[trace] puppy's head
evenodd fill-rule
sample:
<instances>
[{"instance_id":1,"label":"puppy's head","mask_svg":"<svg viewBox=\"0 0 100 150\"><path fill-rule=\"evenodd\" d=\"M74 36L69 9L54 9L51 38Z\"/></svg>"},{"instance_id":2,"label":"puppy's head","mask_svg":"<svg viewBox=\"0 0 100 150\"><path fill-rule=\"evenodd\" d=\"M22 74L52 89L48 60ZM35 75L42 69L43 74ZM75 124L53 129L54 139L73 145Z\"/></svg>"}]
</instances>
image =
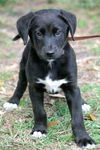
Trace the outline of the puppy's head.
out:
<instances>
[{"instance_id":1,"label":"puppy's head","mask_svg":"<svg viewBox=\"0 0 100 150\"><path fill-rule=\"evenodd\" d=\"M43 10L33 13L32 12L20 18L17 22L17 27L19 34L13 39L16 40L21 37L23 40L25 45L27 44L28 36L29 36L32 43L35 49L38 56L42 59L47 60L45 61L54 60L58 58L63 54L63 50L67 42L67 38L69 33L69 31L74 41L74 35L76 28L76 17L72 13L61 10L50 9L48 10Z\"/></svg>"}]
</instances>

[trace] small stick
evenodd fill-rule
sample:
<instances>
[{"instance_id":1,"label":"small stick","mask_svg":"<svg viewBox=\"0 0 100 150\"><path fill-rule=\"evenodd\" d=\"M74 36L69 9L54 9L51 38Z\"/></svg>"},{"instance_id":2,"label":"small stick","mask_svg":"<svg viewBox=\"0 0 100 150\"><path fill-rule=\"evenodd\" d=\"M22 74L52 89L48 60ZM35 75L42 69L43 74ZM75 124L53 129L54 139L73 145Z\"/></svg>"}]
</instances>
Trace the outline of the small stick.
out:
<instances>
[{"instance_id":1,"label":"small stick","mask_svg":"<svg viewBox=\"0 0 100 150\"><path fill-rule=\"evenodd\" d=\"M93 35L89 36L84 36L74 37L74 41L81 40L83 40L92 38L96 38L100 37L100 35ZM73 41L73 38L71 37L66 38L70 41Z\"/></svg>"}]
</instances>

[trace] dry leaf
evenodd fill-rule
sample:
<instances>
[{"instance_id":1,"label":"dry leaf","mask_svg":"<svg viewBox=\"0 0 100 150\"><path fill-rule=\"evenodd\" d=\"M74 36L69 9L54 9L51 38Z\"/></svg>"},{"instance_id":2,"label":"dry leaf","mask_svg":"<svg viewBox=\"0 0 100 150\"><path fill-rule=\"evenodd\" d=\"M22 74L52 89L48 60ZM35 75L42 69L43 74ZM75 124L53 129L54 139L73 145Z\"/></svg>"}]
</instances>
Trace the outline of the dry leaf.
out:
<instances>
[{"instance_id":1,"label":"dry leaf","mask_svg":"<svg viewBox=\"0 0 100 150\"><path fill-rule=\"evenodd\" d=\"M49 123L48 126L49 127L56 125L60 122L58 121L53 121Z\"/></svg>"},{"instance_id":2,"label":"dry leaf","mask_svg":"<svg viewBox=\"0 0 100 150\"><path fill-rule=\"evenodd\" d=\"M0 86L4 85L4 82L2 81L0 81Z\"/></svg>"},{"instance_id":3,"label":"dry leaf","mask_svg":"<svg viewBox=\"0 0 100 150\"><path fill-rule=\"evenodd\" d=\"M90 121L91 119L92 121L95 120L95 116L93 114L89 114Z\"/></svg>"},{"instance_id":4,"label":"dry leaf","mask_svg":"<svg viewBox=\"0 0 100 150\"><path fill-rule=\"evenodd\" d=\"M95 72L98 71L98 68L96 67L92 68L86 69L91 72Z\"/></svg>"}]
</instances>

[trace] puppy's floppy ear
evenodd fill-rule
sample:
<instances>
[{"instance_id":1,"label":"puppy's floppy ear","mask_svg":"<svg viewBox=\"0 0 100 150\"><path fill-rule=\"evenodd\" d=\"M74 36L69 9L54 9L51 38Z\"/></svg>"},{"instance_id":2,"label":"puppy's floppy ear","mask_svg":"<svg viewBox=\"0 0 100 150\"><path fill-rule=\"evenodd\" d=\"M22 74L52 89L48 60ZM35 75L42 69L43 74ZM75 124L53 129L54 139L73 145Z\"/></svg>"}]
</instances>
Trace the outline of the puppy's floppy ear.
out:
<instances>
[{"instance_id":1,"label":"puppy's floppy ear","mask_svg":"<svg viewBox=\"0 0 100 150\"><path fill-rule=\"evenodd\" d=\"M22 17L18 19L17 24L17 29L19 34L13 38L14 41L20 39L18 38L22 38L25 46L27 43L28 37L28 33L31 21L33 19L34 13L31 12L27 14L28 15L22 16Z\"/></svg>"},{"instance_id":2,"label":"puppy's floppy ear","mask_svg":"<svg viewBox=\"0 0 100 150\"><path fill-rule=\"evenodd\" d=\"M69 27L69 30L73 40L74 40L74 35L76 28L76 16L73 14L69 12L62 10L60 10L60 15L58 16L66 22L64 23L67 23Z\"/></svg>"}]
</instances>

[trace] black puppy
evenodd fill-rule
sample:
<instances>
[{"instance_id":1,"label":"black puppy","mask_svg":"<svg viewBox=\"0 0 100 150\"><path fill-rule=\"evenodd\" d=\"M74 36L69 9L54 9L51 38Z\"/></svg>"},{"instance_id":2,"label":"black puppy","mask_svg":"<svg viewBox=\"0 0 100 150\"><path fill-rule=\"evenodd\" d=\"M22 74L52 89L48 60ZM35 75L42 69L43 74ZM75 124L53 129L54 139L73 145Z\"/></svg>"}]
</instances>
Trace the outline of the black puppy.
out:
<instances>
[{"instance_id":1,"label":"black puppy","mask_svg":"<svg viewBox=\"0 0 100 150\"><path fill-rule=\"evenodd\" d=\"M72 128L75 138L76 143L81 147L85 147L89 145L93 146L95 142L92 139L88 134L84 126L82 112L82 104L87 106L84 101L81 97L80 91L77 84L77 68L75 54L72 48L68 42L67 39L69 31L74 41L74 35L76 28L76 17L72 13L61 10L50 9L48 10L43 10L35 12L32 12L20 18L17 22L18 35L13 39L16 40L22 38L26 47L23 53L22 59L20 64L20 68L18 84L14 94L8 102L3 105L6 110L11 109L15 109L18 105L23 94L26 88L28 83L30 99L31 99L34 114L35 124L32 133L34 137L42 137L46 136L47 130L47 117L44 109L43 102L44 92L52 93L53 94L58 92L62 89L64 91L72 119ZM28 35L30 39L28 42Z\"/></svg>"}]
</instances>

